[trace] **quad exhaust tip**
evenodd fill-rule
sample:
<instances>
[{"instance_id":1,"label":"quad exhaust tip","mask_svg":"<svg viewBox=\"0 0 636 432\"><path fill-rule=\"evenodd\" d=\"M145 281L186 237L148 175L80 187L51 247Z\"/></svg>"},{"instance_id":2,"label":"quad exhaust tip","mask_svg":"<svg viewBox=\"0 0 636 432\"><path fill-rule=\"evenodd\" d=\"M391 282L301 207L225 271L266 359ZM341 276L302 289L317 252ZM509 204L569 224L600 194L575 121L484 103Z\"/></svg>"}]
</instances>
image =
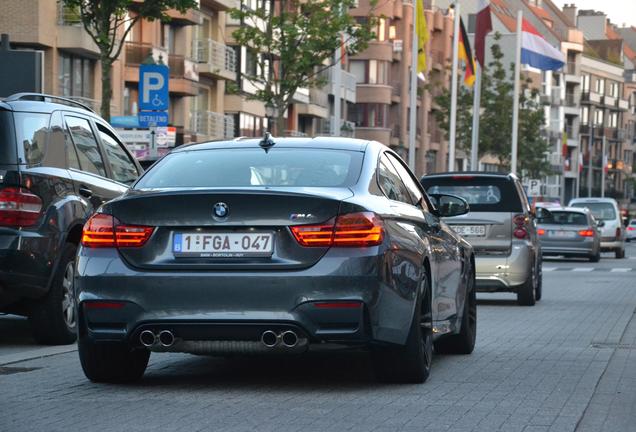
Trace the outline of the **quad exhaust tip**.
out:
<instances>
[{"instance_id":1,"label":"quad exhaust tip","mask_svg":"<svg viewBox=\"0 0 636 432\"><path fill-rule=\"evenodd\" d=\"M289 348L296 346L298 342L298 338L297 334L293 331L289 330L290 331L286 331L281 334L281 338L283 345L284 345Z\"/></svg>"},{"instance_id":2,"label":"quad exhaust tip","mask_svg":"<svg viewBox=\"0 0 636 432\"><path fill-rule=\"evenodd\" d=\"M266 346L270 348L271 348L275 347L278 343L279 341L279 337L274 331L268 330L261 335L261 342Z\"/></svg>"},{"instance_id":3,"label":"quad exhaust tip","mask_svg":"<svg viewBox=\"0 0 636 432\"><path fill-rule=\"evenodd\" d=\"M158 338L160 344L164 347L169 347L173 345L175 340L174 334L170 331L168 330L164 330L159 333Z\"/></svg>"},{"instance_id":4,"label":"quad exhaust tip","mask_svg":"<svg viewBox=\"0 0 636 432\"><path fill-rule=\"evenodd\" d=\"M145 330L141 332L140 337L140 343L146 347L150 347L154 345L157 339L155 335L152 331L148 330Z\"/></svg>"}]
</instances>

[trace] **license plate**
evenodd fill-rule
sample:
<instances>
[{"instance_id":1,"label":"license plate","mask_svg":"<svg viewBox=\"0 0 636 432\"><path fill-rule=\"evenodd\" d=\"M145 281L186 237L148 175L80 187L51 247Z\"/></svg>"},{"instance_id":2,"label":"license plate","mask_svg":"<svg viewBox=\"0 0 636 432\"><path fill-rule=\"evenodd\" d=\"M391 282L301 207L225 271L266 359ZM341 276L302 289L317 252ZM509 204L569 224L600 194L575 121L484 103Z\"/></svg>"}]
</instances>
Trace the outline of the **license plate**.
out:
<instances>
[{"instance_id":1,"label":"license plate","mask_svg":"<svg viewBox=\"0 0 636 432\"><path fill-rule=\"evenodd\" d=\"M484 225L451 225L451 228L457 233L462 236L485 236L486 229Z\"/></svg>"},{"instance_id":2,"label":"license plate","mask_svg":"<svg viewBox=\"0 0 636 432\"><path fill-rule=\"evenodd\" d=\"M564 238L573 238L577 235L576 234L575 232L565 231L550 231L549 234L551 237Z\"/></svg>"},{"instance_id":3,"label":"license plate","mask_svg":"<svg viewBox=\"0 0 636 432\"><path fill-rule=\"evenodd\" d=\"M267 257L272 255L273 251L273 241L274 235L271 233L175 233L173 241L173 252L175 256L187 256L217 258Z\"/></svg>"}]
</instances>

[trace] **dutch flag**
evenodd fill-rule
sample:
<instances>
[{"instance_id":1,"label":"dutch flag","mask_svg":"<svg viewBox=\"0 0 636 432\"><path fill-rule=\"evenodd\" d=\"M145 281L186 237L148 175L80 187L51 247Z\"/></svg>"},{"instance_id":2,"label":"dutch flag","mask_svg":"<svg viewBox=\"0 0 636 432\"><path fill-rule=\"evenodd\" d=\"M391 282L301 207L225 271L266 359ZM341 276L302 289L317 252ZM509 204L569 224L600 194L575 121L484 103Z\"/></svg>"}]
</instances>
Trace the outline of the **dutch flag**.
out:
<instances>
[{"instance_id":1,"label":"dutch flag","mask_svg":"<svg viewBox=\"0 0 636 432\"><path fill-rule=\"evenodd\" d=\"M532 67L542 70L557 70L562 68L565 63L563 53L548 43L532 24L523 18L522 24L521 51L521 63L530 65Z\"/></svg>"}]
</instances>

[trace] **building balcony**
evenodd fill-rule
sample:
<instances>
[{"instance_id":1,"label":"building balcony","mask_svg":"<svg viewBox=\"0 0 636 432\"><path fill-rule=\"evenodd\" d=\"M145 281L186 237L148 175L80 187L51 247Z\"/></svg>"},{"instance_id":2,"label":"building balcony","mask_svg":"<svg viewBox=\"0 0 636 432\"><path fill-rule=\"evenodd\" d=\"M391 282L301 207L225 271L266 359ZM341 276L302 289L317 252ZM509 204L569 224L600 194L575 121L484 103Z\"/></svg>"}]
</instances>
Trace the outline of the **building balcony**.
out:
<instances>
[{"instance_id":1,"label":"building balcony","mask_svg":"<svg viewBox=\"0 0 636 432\"><path fill-rule=\"evenodd\" d=\"M588 92L582 92L581 95L581 101L582 103L593 104L601 104L601 99L603 97L599 94L594 92Z\"/></svg>"},{"instance_id":2,"label":"building balcony","mask_svg":"<svg viewBox=\"0 0 636 432\"><path fill-rule=\"evenodd\" d=\"M183 96L195 96L199 94L196 85L199 79L197 63L180 55L176 55L170 54L168 63L170 70L169 91L172 93Z\"/></svg>"},{"instance_id":3,"label":"building balcony","mask_svg":"<svg viewBox=\"0 0 636 432\"><path fill-rule=\"evenodd\" d=\"M391 62L393 59L393 46L392 42L384 41L370 41L367 48L362 52L358 54L354 57L355 59L366 60L374 60Z\"/></svg>"},{"instance_id":4,"label":"building balcony","mask_svg":"<svg viewBox=\"0 0 636 432\"><path fill-rule=\"evenodd\" d=\"M329 106L327 93L321 89L311 88L309 91L309 103L303 104L298 104L296 107L297 113L300 115L310 116L325 119L329 116Z\"/></svg>"},{"instance_id":5,"label":"building balcony","mask_svg":"<svg viewBox=\"0 0 636 432\"><path fill-rule=\"evenodd\" d=\"M82 56L97 59L100 53L99 49L89 34L84 30L79 13L73 8L68 7L61 3L58 3L57 30L57 46L61 49Z\"/></svg>"},{"instance_id":6,"label":"building balcony","mask_svg":"<svg viewBox=\"0 0 636 432\"><path fill-rule=\"evenodd\" d=\"M616 101L616 106L619 110L624 111L628 111L629 109L629 101L627 100L622 99L618 98Z\"/></svg>"},{"instance_id":7,"label":"building balcony","mask_svg":"<svg viewBox=\"0 0 636 432\"><path fill-rule=\"evenodd\" d=\"M377 84L358 84L357 89L357 103L377 103L390 105L392 102L392 91L393 87L389 85Z\"/></svg>"},{"instance_id":8,"label":"building balcony","mask_svg":"<svg viewBox=\"0 0 636 432\"><path fill-rule=\"evenodd\" d=\"M216 11L227 11L231 9L240 7L240 2L237 0L200 0L200 4L202 8L207 8Z\"/></svg>"},{"instance_id":9,"label":"building balcony","mask_svg":"<svg viewBox=\"0 0 636 432\"><path fill-rule=\"evenodd\" d=\"M170 18L170 22L176 25L200 25L202 21L201 15L199 11L194 9L188 9L186 12L182 13L175 9L170 9L166 11L166 15Z\"/></svg>"},{"instance_id":10,"label":"building balcony","mask_svg":"<svg viewBox=\"0 0 636 432\"><path fill-rule=\"evenodd\" d=\"M611 107L615 107L617 104L617 100L615 97L607 96L603 96L602 101L603 104Z\"/></svg>"},{"instance_id":11,"label":"building balcony","mask_svg":"<svg viewBox=\"0 0 636 432\"><path fill-rule=\"evenodd\" d=\"M565 106L570 107L578 107L580 103L580 95L575 93L566 93L565 98Z\"/></svg>"},{"instance_id":12,"label":"building balcony","mask_svg":"<svg viewBox=\"0 0 636 432\"><path fill-rule=\"evenodd\" d=\"M354 122L345 120L341 120L340 136L345 137L355 137L356 126ZM321 133L325 135L333 135L332 126L335 121L335 117L330 115L323 123L323 129Z\"/></svg>"},{"instance_id":13,"label":"building balcony","mask_svg":"<svg viewBox=\"0 0 636 432\"><path fill-rule=\"evenodd\" d=\"M234 137L235 126L233 117L229 115L224 115L216 112L204 111L198 111L193 113L191 120L191 128L194 133L209 140L217 140L230 139Z\"/></svg>"},{"instance_id":14,"label":"building balcony","mask_svg":"<svg viewBox=\"0 0 636 432\"><path fill-rule=\"evenodd\" d=\"M236 72L237 68L236 53L234 49L212 39L197 39L193 41L193 57L198 63L199 73L207 77L232 81L236 80Z\"/></svg>"},{"instance_id":15,"label":"building balcony","mask_svg":"<svg viewBox=\"0 0 636 432\"><path fill-rule=\"evenodd\" d=\"M356 103L357 85L357 81L355 75L341 69L340 97L350 103ZM321 77L327 82L325 89L329 95L336 95L335 76L335 69L331 67L321 73Z\"/></svg>"},{"instance_id":16,"label":"building balcony","mask_svg":"<svg viewBox=\"0 0 636 432\"><path fill-rule=\"evenodd\" d=\"M288 137L307 137L308 135L304 132L296 130L286 130L283 132L283 136Z\"/></svg>"},{"instance_id":17,"label":"building balcony","mask_svg":"<svg viewBox=\"0 0 636 432\"><path fill-rule=\"evenodd\" d=\"M355 134L356 138L372 141L377 141L385 145L390 145L391 137L391 128L356 127Z\"/></svg>"}]
</instances>

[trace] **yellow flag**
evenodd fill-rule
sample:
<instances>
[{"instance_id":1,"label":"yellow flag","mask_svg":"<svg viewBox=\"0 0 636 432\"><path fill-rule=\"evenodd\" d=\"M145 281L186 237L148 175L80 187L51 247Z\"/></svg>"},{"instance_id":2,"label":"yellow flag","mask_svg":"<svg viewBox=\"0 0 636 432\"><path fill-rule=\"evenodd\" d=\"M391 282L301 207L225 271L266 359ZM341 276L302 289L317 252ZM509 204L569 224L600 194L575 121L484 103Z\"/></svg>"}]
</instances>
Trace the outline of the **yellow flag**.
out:
<instances>
[{"instance_id":1,"label":"yellow flag","mask_svg":"<svg viewBox=\"0 0 636 432\"><path fill-rule=\"evenodd\" d=\"M426 19L423 6L423 0L415 0L416 4L417 28L416 26L418 45L418 53L417 72L422 73L426 71L426 46L429 36Z\"/></svg>"}]
</instances>

